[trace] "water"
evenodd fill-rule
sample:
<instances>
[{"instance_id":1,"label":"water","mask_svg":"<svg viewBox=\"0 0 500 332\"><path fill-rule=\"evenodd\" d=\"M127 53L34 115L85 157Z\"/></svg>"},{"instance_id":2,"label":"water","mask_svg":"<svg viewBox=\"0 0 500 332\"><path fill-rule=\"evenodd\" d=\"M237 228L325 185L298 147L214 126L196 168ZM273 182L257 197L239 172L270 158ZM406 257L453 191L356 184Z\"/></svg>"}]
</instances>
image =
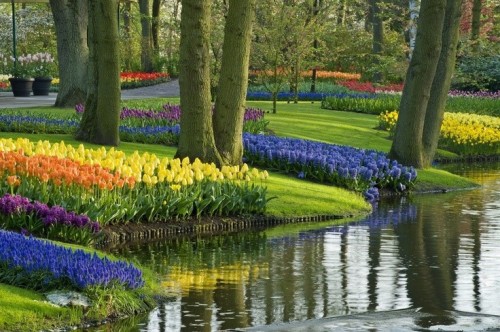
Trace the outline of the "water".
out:
<instances>
[{"instance_id":1,"label":"water","mask_svg":"<svg viewBox=\"0 0 500 332\"><path fill-rule=\"evenodd\" d=\"M214 331L247 328L252 331L413 331L432 330L457 331L500 330L500 165L496 163L480 166L453 166L456 173L470 177L483 184L481 189L429 195L419 195L382 203L370 217L346 226L336 226L331 223L296 225L275 228L262 232L245 232L223 236L190 238L130 245L110 250L114 253L137 260L159 273L168 300L147 315L99 329L117 331Z\"/></svg>"}]
</instances>

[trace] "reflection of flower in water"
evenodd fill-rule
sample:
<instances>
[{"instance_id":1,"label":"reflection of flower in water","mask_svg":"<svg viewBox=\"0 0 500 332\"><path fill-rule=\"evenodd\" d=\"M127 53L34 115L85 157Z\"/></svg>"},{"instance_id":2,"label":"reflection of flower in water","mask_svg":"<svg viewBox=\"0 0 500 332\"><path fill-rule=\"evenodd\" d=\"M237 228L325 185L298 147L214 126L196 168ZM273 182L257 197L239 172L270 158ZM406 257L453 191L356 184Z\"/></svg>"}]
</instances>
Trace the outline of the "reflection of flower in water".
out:
<instances>
[{"instance_id":1,"label":"reflection of flower in water","mask_svg":"<svg viewBox=\"0 0 500 332\"><path fill-rule=\"evenodd\" d=\"M192 270L186 267L174 266L170 268L170 272L166 275L162 285L168 292L175 293L180 293L184 295L188 294L192 290L213 290L217 288L219 283L230 284L243 284L250 280L256 280L259 278L267 277L269 271L268 264L260 264L252 265L248 264L234 263L236 264L210 268L204 268L196 270Z\"/></svg>"},{"instance_id":2,"label":"reflection of flower in water","mask_svg":"<svg viewBox=\"0 0 500 332\"><path fill-rule=\"evenodd\" d=\"M407 199L402 196L400 204L388 204L379 208L375 203L373 212L369 215L361 220L342 225L337 225L329 227L323 227L319 229L303 231L299 233L298 238L301 240L313 239L318 237L318 234L331 233L336 233L345 234L357 228L361 227L373 231L389 226L396 227L400 224L405 223L416 222L417 208L416 206L405 201ZM269 242L276 244L281 243L294 243L294 239L298 239L296 236L286 236L269 239Z\"/></svg>"}]
</instances>

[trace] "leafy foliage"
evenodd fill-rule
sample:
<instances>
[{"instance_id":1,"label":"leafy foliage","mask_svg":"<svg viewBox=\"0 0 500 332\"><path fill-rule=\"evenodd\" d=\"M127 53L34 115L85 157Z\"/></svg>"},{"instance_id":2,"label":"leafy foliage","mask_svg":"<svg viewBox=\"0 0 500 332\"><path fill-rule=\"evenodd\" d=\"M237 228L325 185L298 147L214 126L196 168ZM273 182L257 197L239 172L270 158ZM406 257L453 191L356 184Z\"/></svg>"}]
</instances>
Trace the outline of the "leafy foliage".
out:
<instances>
[{"instance_id":1,"label":"leafy foliage","mask_svg":"<svg viewBox=\"0 0 500 332\"><path fill-rule=\"evenodd\" d=\"M495 91L500 90L500 55L484 56L472 55L459 59L455 75L452 82L452 88L455 89L470 91L475 91L486 90Z\"/></svg>"}]
</instances>

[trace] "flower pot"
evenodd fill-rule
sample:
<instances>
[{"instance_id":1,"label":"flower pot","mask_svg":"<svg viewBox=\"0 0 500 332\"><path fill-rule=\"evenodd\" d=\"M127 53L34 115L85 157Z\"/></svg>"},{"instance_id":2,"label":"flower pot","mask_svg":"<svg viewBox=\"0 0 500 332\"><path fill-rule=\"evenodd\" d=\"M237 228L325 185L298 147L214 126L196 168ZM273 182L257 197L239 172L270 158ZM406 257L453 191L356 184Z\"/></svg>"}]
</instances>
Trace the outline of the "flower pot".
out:
<instances>
[{"instance_id":1,"label":"flower pot","mask_svg":"<svg viewBox=\"0 0 500 332\"><path fill-rule=\"evenodd\" d=\"M46 95L45 96L49 95L49 91L51 86L52 77L35 77L33 84L33 95L42 96Z\"/></svg>"},{"instance_id":2,"label":"flower pot","mask_svg":"<svg viewBox=\"0 0 500 332\"><path fill-rule=\"evenodd\" d=\"M15 97L29 97L32 91L33 84L34 80L33 78L20 78L12 77L14 78L9 78L9 79L13 93Z\"/></svg>"}]
</instances>

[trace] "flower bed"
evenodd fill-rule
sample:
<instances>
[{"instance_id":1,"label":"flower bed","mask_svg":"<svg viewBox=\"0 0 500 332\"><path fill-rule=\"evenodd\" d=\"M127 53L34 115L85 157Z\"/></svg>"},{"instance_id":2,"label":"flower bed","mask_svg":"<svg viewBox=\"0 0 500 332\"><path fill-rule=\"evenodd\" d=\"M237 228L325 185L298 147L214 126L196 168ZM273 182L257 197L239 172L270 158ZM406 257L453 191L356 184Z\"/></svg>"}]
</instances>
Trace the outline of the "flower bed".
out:
<instances>
[{"instance_id":1,"label":"flower bed","mask_svg":"<svg viewBox=\"0 0 500 332\"><path fill-rule=\"evenodd\" d=\"M361 74L357 73L349 73L334 71L317 70L316 73L316 78L322 80L326 79L341 80L358 81L361 77ZM312 77L312 70L308 70L310 71L305 71L301 72L301 77L308 78Z\"/></svg>"},{"instance_id":2,"label":"flower bed","mask_svg":"<svg viewBox=\"0 0 500 332\"><path fill-rule=\"evenodd\" d=\"M0 230L0 282L17 285L21 284L34 289L44 290L62 287L81 289L94 286L109 287L119 286L131 289L136 289L143 286L142 272L131 264L121 261L111 261L105 258L101 258L94 254L87 253L82 250L74 250L57 245L47 241L41 240L11 232Z\"/></svg>"},{"instance_id":3,"label":"flower bed","mask_svg":"<svg viewBox=\"0 0 500 332\"><path fill-rule=\"evenodd\" d=\"M161 111L136 109L124 107L120 113L121 124L119 127L120 137L122 141L154 144L177 145L180 132L180 115L181 113L179 105L164 104ZM37 133L42 134L65 133L74 133L78 127L80 120L80 116L84 109L83 105L79 104L75 106L76 114L72 119L62 119L56 116L28 114L20 115L10 114L0 115L0 131L11 132ZM265 113L262 109L247 107L244 116L244 125L243 129L245 132L258 133L265 132L268 122L264 118Z\"/></svg>"},{"instance_id":4,"label":"flower bed","mask_svg":"<svg viewBox=\"0 0 500 332\"><path fill-rule=\"evenodd\" d=\"M371 98L363 95L344 98L340 98L336 96L326 97L322 102L321 108L330 109L338 111L345 111L358 112L378 115L388 110L399 110L401 96L396 94L374 94ZM447 99L446 108L447 112L470 113L497 116L500 116L500 99L493 97L479 97L455 96Z\"/></svg>"},{"instance_id":5,"label":"flower bed","mask_svg":"<svg viewBox=\"0 0 500 332\"><path fill-rule=\"evenodd\" d=\"M461 155L478 155L494 155L500 153L500 118L496 117L473 114L445 112L440 134L439 147L444 148ZM398 116L397 111L388 111L383 113L379 117L379 128L392 132L394 131Z\"/></svg>"},{"instance_id":6,"label":"flower bed","mask_svg":"<svg viewBox=\"0 0 500 332\"><path fill-rule=\"evenodd\" d=\"M128 89L140 87L145 86L154 85L165 82L169 81L170 77L168 73L161 73L155 72L151 73L139 72L121 72L120 75L121 89Z\"/></svg>"},{"instance_id":7,"label":"flower bed","mask_svg":"<svg viewBox=\"0 0 500 332\"><path fill-rule=\"evenodd\" d=\"M266 203L266 189L254 182L267 178L267 172L260 172L245 165L217 169L215 165L202 163L197 159L191 163L186 157L184 160L164 158L160 159L153 154L136 152L128 157L120 150L100 148L96 150L86 149L81 145L77 148L60 143L56 144L41 141L34 143L26 139L11 140L1 139L0 144L1 161L0 170L0 191L18 194L51 206L60 205L76 213L84 214L101 225L113 223L162 221L177 217L193 215L233 215L245 213L263 213ZM10 186L7 180L8 176L17 176L19 181L15 186Z\"/></svg>"},{"instance_id":8,"label":"flower bed","mask_svg":"<svg viewBox=\"0 0 500 332\"><path fill-rule=\"evenodd\" d=\"M322 182L334 184L358 191L363 191L367 200L375 200L378 195L377 189L389 188L400 192L408 190L412 187L416 178L416 171L411 167L405 167L393 160L389 160L384 153L374 151L297 139L260 135L244 134L245 159L248 163L294 174L300 178L307 178Z\"/></svg>"},{"instance_id":9,"label":"flower bed","mask_svg":"<svg viewBox=\"0 0 500 332\"><path fill-rule=\"evenodd\" d=\"M354 96L349 96L342 98L336 96L328 97L322 101L321 108L339 111L344 111L357 112L377 115L387 110L394 109L399 109L400 99L400 95L374 95Z\"/></svg>"},{"instance_id":10,"label":"flower bed","mask_svg":"<svg viewBox=\"0 0 500 332\"><path fill-rule=\"evenodd\" d=\"M478 91L472 92L470 91L453 90L449 91L448 96L453 97L461 97L482 98L491 98L496 99L500 98L500 91Z\"/></svg>"},{"instance_id":11,"label":"flower bed","mask_svg":"<svg viewBox=\"0 0 500 332\"><path fill-rule=\"evenodd\" d=\"M375 88L371 82L362 82L350 80L346 81L341 81L337 83L347 88L352 91L357 91L361 92L374 93L376 92Z\"/></svg>"},{"instance_id":12,"label":"flower bed","mask_svg":"<svg viewBox=\"0 0 500 332\"><path fill-rule=\"evenodd\" d=\"M0 200L0 215L3 215L0 225L3 229L18 231L24 234L31 234L40 237L85 245L91 244L100 230L99 224L90 220L87 215L79 215L73 212L69 212L60 206L50 206L18 195L5 194ZM12 186L19 180L16 175L7 178L8 185ZM15 177L14 181L10 180Z\"/></svg>"}]
</instances>

